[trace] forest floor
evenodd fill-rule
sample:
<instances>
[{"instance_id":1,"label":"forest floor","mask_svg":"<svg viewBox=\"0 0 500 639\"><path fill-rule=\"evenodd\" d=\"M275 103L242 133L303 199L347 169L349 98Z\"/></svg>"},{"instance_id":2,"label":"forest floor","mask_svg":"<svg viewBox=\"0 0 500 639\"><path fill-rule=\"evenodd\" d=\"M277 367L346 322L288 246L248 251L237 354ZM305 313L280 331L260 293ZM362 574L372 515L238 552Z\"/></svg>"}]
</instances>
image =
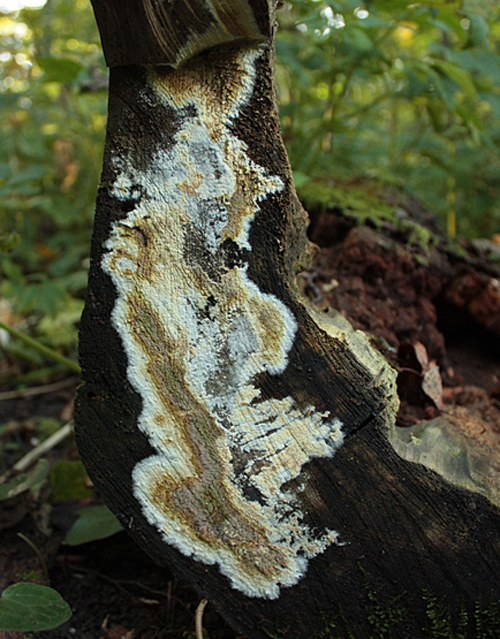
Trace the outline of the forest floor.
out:
<instances>
[{"instance_id":1,"label":"forest floor","mask_svg":"<svg viewBox=\"0 0 500 639\"><path fill-rule=\"evenodd\" d=\"M416 226L391 221L358 223L355 216L337 209L313 209L310 237L318 247L312 268L299 275L299 285L317 308L333 307L347 317L354 326L373 336L373 343L399 371L398 388L402 405L396 423L403 428L446 414L469 437L487 442L492 450L500 450L500 247L493 242L482 241L452 248L440 233L431 217L414 203L398 202L399 219L412 221L432 231L431 240L415 232ZM195 638L195 613L201 597L176 579L167 569L155 565L125 533L73 547L61 543L76 518L76 510L97 500L95 496L55 500L47 488L34 498L25 493L0 503L0 590L17 581L48 580L70 605L74 616L59 628L37 634L40 639L172 639ZM34 396L20 396L0 401L0 424L5 424L0 441L8 468L10 449L23 454L35 444L40 420L52 418L69 421L77 378L64 387ZM209 603L202 619L207 638L232 639L238 638ZM70 437L47 454L52 466L59 460L77 461L79 456ZM22 633L0 631L0 639L22 637Z\"/></svg>"}]
</instances>

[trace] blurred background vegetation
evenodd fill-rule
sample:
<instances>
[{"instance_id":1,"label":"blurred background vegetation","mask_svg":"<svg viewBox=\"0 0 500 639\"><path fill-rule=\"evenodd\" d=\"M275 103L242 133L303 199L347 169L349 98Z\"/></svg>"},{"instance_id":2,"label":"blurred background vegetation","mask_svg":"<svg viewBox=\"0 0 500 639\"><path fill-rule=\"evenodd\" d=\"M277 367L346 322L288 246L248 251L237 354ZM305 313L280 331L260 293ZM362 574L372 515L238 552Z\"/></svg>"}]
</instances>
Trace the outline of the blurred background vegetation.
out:
<instances>
[{"instance_id":1,"label":"blurred background vegetation","mask_svg":"<svg viewBox=\"0 0 500 639\"><path fill-rule=\"evenodd\" d=\"M410 3L405 0L295 0L280 11L280 29L277 43L279 84L283 130L299 191L313 180L327 176L345 184L362 177L399 188L440 215L450 235L491 238L500 228L500 4L495 0L441 0ZM70 357L76 358L76 329L84 301L94 203L100 171L106 120L107 73L89 0L50 0L42 7L0 13L0 321L17 326ZM10 370L9 359L23 360L28 368L48 363L41 352L0 332L6 363L0 364L0 378Z\"/></svg>"}]
</instances>

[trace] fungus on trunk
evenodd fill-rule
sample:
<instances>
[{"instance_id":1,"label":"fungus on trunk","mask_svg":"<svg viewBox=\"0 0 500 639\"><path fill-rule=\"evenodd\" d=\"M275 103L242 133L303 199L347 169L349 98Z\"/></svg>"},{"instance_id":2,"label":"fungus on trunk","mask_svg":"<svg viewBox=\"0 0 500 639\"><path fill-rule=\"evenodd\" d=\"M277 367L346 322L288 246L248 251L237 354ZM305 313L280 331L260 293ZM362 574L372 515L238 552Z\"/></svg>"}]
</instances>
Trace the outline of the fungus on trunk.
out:
<instances>
[{"instance_id":1,"label":"fungus on trunk","mask_svg":"<svg viewBox=\"0 0 500 639\"><path fill-rule=\"evenodd\" d=\"M473 565L483 590L500 588L491 576L491 565L499 566L498 543L486 544L498 515L486 500L455 488L432 473L397 456L388 438L397 406L394 372L364 336L335 313L318 313L300 296L294 277L309 261L305 213L298 202L280 132L274 76L274 4L269 0L186 1L178 0L93 0L110 74L109 114L103 172L98 196L88 296L81 326L80 354L83 373L76 414L78 446L92 478L124 525L157 561L169 564L213 602L238 630L259 639L277 623L294 638L321 631L323 616L337 615L339 603L358 632L368 632L362 618L363 568L376 584L384 582L387 596L426 587L457 605L462 597L471 602L476 589L465 583ZM471 506L482 516L475 529L480 549L475 552L463 514ZM418 626L420 610L409 623Z\"/></svg>"}]
</instances>

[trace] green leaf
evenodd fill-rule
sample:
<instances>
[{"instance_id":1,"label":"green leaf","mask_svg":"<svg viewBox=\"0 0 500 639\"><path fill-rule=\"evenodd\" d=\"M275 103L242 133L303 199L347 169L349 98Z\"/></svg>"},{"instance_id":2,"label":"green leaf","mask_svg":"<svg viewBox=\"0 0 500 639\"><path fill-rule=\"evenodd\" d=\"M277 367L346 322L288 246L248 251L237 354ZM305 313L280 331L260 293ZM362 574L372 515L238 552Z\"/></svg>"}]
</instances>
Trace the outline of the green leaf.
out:
<instances>
[{"instance_id":1,"label":"green leaf","mask_svg":"<svg viewBox=\"0 0 500 639\"><path fill-rule=\"evenodd\" d=\"M64 542L70 546L74 546L109 537L123 530L123 527L113 513L105 505L91 506L78 510L79 517L66 535Z\"/></svg>"},{"instance_id":2,"label":"green leaf","mask_svg":"<svg viewBox=\"0 0 500 639\"><path fill-rule=\"evenodd\" d=\"M11 173L11 169L10 165L6 162L0 162L0 179L4 179L8 177Z\"/></svg>"},{"instance_id":3,"label":"green leaf","mask_svg":"<svg viewBox=\"0 0 500 639\"><path fill-rule=\"evenodd\" d=\"M87 498L92 496L94 491L86 485L87 474L82 462L80 460L74 461L59 459L52 469L51 476L52 499L54 500Z\"/></svg>"},{"instance_id":4,"label":"green leaf","mask_svg":"<svg viewBox=\"0 0 500 639\"><path fill-rule=\"evenodd\" d=\"M19 234L13 231L9 232L4 232L0 230L0 252L8 253L14 250L19 243L20 239Z\"/></svg>"},{"instance_id":5,"label":"green leaf","mask_svg":"<svg viewBox=\"0 0 500 639\"><path fill-rule=\"evenodd\" d=\"M470 19L469 34L469 39L468 44L474 47L484 45L489 45L489 26L485 19L481 16L476 15L472 15L468 18Z\"/></svg>"},{"instance_id":6,"label":"green leaf","mask_svg":"<svg viewBox=\"0 0 500 639\"><path fill-rule=\"evenodd\" d=\"M41 459L30 473L24 473L18 476L10 482L0 485L0 500L9 499L29 489L35 494L45 480L50 470L50 463L45 459Z\"/></svg>"},{"instance_id":7,"label":"green leaf","mask_svg":"<svg viewBox=\"0 0 500 639\"><path fill-rule=\"evenodd\" d=\"M373 48L373 43L369 36L366 32L361 29L357 27L352 27L345 32L344 37L344 43L353 49L360 52L367 52Z\"/></svg>"},{"instance_id":8,"label":"green leaf","mask_svg":"<svg viewBox=\"0 0 500 639\"><path fill-rule=\"evenodd\" d=\"M39 322L39 331L50 338L50 342L53 347L57 347L70 344L77 339L77 334L76 323L79 322L83 309L83 301L69 298L59 312L51 316L47 315Z\"/></svg>"},{"instance_id":9,"label":"green leaf","mask_svg":"<svg viewBox=\"0 0 500 639\"><path fill-rule=\"evenodd\" d=\"M296 188L299 188L304 184L310 179L310 177L303 173L299 171L293 171L293 180Z\"/></svg>"},{"instance_id":10,"label":"green leaf","mask_svg":"<svg viewBox=\"0 0 500 639\"><path fill-rule=\"evenodd\" d=\"M470 98L477 99L477 91L474 82L470 73L454 64L443 60L436 59L434 62L434 66L436 67L452 80L457 83Z\"/></svg>"},{"instance_id":11,"label":"green leaf","mask_svg":"<svg viewBox=\"0 0 500 639\"><path fill-rule=\"evenodd\" d=\"M23 171L15 174L8 181L8 186L11 186L33 181L37 181L44 177L48 172L47 166L39 165L35 164Z\"/></svg>"},{"instance_id":12,"label":"green leaf","mask_svg":"<svg viewBox=\"0 0 500 639\"><path fill-rule=\"evenodd\" d=\"M17 583L5 589L0 598L0 628L4 630L36 632L55 628L69 619L72 613L68 603L64 601L58 592L49 587L31 583Z\"/></svg>"},{"instance_id":13,"label":"green leaf","mask_svg":"<svg viewBox=\"0 0 500 639\"><path fill-rule=\"evenodd\" d=\"M36 60L37 63L45 72L44 82L59 82L63 83L75 81L83 67L83 66L71 59L65 58L39 57Z\"/></svg>"}]
</instances>

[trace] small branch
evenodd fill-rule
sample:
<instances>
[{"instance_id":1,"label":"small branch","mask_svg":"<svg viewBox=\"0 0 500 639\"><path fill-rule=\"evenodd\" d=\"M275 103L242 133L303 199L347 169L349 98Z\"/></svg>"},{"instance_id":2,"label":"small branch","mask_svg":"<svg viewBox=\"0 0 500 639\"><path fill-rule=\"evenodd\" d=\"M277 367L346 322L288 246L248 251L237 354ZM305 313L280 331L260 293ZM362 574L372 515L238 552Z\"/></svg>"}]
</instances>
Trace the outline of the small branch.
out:
<instances>
[{"instance_id":1,"label":"small branch","mask_svg":"<svg viewBox=\"0 0 500 639\"><path fill-rule=\"evenodd\" d=\"M18 472L26 470L32 463L56 446L67 437L70 435L73 429L73 420L66 424L34 448L14 464L12 470Z\"/></svg>"},{"instance_id":2,"label":"small branch","mask_svg":"<svg viewBox=\"0 0 500 639\"><path fill-rule=\"evenodd\" d=\"M39 560L42 571L47 586L50 582L49 574L45 560L37 546L34 543L34 542L21 532L17 532L17 536L30 546L37 556L38 560Z\"/></svg>"},{"instance_id":3,"label":"small branch","mask_svg":"<svg viewBox=\"0 0 500 639\"><path fill-rule=\"evenodd\" d=\"M198 605L195 615L195 627L196 639L203 639L203 616L204 610L208 602L206 599L202 599Z\"/></svg>"},{"instance_id":4,"label":"small branch","mask_svg":"<svg viewBox=\"0 0 500 639\"><path fill-rule=\"evenodd\" d=\"M121 580L117 580L112 578L97 571L79 566L74 568L74 573L82 572L93 575L108 582L112 584L119 590L125 593L133 599L139 599L136 595L131 592L121 584Z\"/></svg>"},{"instance_id":5,"label":"small branch","mask_svg":"<svg viewBox=\"0 0 500 639\"><path fill-rule=\"evenodd\" d=\"M37 340L19 331L13 327L0 321L0 328L8 332L9 334L35 349L39 352L64 365L68 368L78 373L82 372L80 366L75 362L61 355L53 349L44 345Z\"/></svg>"},{"instance_id":6,"label":"small branch","mask_svg":"<svg viewBox=\"0 0 500 639\"><path fill-rule=\"evenodd\" d=\"M172 590L172 582L168 582L169 586L168 585L167 593L150 587L140 581L134 580L115 579L108 576L95 570L76 565L73 570L74 574L81 572L93 575L115 585L119 589L126 593L131 597L136 599L139 597L128 590L124 585L129 585L134 586L148 593L164 598L172 597L171 588ZM179 599L179 601L187 611L186 605Z\"/></svg>"},{"instance_id":7,"label":"small branch","mask_svg":"<svg viewBox=\"0 0 500 639\"><path fill-rule=\"evenodd\" d=\"M50 384L32 387L20 390L0 392L0 401L4 401L14 399L45 394L67 388L75 384L75 377Z\"/></svg>"}]
</instances>

